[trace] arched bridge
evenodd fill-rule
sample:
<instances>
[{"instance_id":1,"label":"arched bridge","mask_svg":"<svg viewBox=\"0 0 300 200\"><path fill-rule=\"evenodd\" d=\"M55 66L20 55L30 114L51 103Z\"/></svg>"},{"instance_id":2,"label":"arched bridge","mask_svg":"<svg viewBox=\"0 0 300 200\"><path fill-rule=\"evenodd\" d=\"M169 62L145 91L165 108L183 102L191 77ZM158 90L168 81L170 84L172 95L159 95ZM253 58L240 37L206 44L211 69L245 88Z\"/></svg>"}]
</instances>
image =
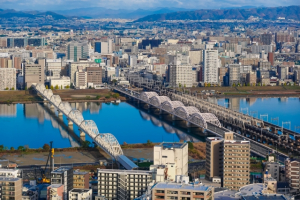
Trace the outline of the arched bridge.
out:
<instances>
[{"instance_id":1,"label":"arched bridge","mask_svg":"<svg viewBox=\"0 0 300 200\"><path fill-rule=\"evenodd\" d=\"M72 108L68 102L63 102L59 95L54 95L51 89L46 89L44 84L36 84L35 87L36 91L56 109L58 110L59 114L62 114L66 116L69 122L77 125L82 135L83 133L88 134L98 146L102 149L115 160L122 164L126 169L136 168L137 166L125 156L124 157L123 152L119 143L115 136L109 133L100 133L96 124L93 120L85 120L82 115L80 111Z\"/></svg>"}]
</instances>

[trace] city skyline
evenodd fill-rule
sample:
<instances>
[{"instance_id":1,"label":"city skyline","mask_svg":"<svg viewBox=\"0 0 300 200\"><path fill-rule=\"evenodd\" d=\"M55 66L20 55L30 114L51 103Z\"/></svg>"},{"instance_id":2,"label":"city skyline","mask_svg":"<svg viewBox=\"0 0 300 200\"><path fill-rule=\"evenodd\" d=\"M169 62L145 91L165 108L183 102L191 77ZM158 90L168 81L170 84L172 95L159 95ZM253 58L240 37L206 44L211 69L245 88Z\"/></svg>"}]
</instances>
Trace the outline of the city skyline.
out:
<instances>
[{"instance_id":1,"label":"city skyline","mask_svg":"<svg viewBox=\"0 0 300 200\"><path fill-rule=\"evenodd\" d=\"M24 11L40 10L41 11L54 11L76 9L80 9L97 7L111 9L116 10L121 9L134 10L141 9L146 10L150 10L164 8L191 9L195 10L206 9L222 9L226 8L253 7L270 7L285 6L300 5L300 2L296 0L274 1L269 0L263 1L253 0L250 5L248 1L228 0L223 1L217 0L207 0L203 1L189 0L165 0L161 1L157 0L152 0L148 1L144 0L139 1L135 0L128 1L118 0L105 1L101 0L100 1L90 0L64 0L66 1L57 0L51 1L47 0L43 1L31 0L27 1L15 0L0 0L2 5L1 9L12 9Z\"/></svg>"}]
</instances>

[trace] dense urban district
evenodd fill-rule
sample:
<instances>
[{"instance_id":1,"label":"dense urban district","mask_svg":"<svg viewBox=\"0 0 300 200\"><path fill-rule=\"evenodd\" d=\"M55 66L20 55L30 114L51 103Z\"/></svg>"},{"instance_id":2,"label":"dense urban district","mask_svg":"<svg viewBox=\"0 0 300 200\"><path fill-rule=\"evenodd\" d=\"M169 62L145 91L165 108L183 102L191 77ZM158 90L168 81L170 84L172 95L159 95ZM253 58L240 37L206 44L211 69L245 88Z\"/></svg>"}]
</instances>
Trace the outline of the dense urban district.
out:
<instances>
[{"instance_id":1,"label":"dense urban district","mask_svg":"<svg viewBox=\"0 0 300 200\"><path fill-rule=\"evenodd\" d=\"M233 110L216 105L207 100L211 97L237 96L244 97L253 96L300 97L300 6L265 9L217 10L191 11L143 16L139 19L88 19L78 16L67 16L50 12L19 12L12 10L0 10L0 113L9 112L9 104L36 102L43 105L59 122L61 126L70 127L76 126L80 133L81 147L75 148L53 149L52 142L37 150L22 145L17 149L0 144L0 200L93 200L151 200L171 199L178 200L235 200L270 199L275 200L300 199L300 139L298 133ZM80 111L70 106L69 102L130 102L151 113L168 116L173 122L180 121L187 130L194 129L205 136L205 141L194 143L185 141L153 143L149 140L144 144L120 144L114 135L101 132L94 121L84 119ZM58 152L72 157L72 161L60 160L55 156ZM1 138L0 143L4 143L9 132L0 131ZM132 159L139 154L142 159ZM92 139L87 141L86 134Z\"/></svg>"}]
</instances>

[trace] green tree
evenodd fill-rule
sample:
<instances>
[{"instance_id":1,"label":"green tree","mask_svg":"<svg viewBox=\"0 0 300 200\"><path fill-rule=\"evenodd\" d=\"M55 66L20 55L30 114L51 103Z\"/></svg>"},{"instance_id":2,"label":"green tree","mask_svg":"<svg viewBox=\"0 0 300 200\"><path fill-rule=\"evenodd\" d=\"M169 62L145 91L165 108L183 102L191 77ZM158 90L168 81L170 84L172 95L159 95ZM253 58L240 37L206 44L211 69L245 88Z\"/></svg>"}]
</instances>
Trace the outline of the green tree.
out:
<instances>
[{"instance_id":1,"label":"green tree","mask_svg":"<svg viewBox=\"0 0 300 200\"><path fill-rule=\"evenodd\" d=\"M265 83L262 85L265 86Z\"/></svg>"},{"instance_id":2,"label":"green tree","mask_svg":"<svg viewBox=\"0 0 300 200\"><path fill-rule=\"evenodd\" d=\"M250 83L248 83L247 86L250 86ZM252 84L251 85L252 87Z\"/></svg>"},{"instance_id":3,"label":"green tree","mask_svg":"<svg viewBox=\"0 0 300 200\"><path fill-rule=\"evenodd\" d=\"M5 90L9 90L8 86L7 88L6 86Z\"/></svg>"},{"instance_id":4,"label":"green tree","mask_svg":"<svg viewBox=\"0 0 300 200\"><path fill-rule=\"evenodd\" d=\"M61 84L61 89L63 89L63 86Z\"/></svg>"},{"instance_id":5,"label":"green tree","mask_svg":"<svg viewBox=\"0 0 300 200\"><path fill-rule=\"evenodd\" d=\"M52 91L54 89L53 85L51 85L50 88Z\"/></svg>"},{"instance_id":6,"label":"green tree","mask_svg":"<svg viewBox=\"0 0 300 200\"><path fill-rule=\"evenodd\" d=\"M116 85L117 81L118 80L114 79L112 81L113 85Z\"/></svg>"},{"instance_id":7,"label":"green tree","mask_svg":"<svg viewBox=\"0 0 300 200\"><path fill-rule=\"evenodd\" d=\"M20 146L19 145L18 150L23 151L25 148L22 146Z\"/></svg>"},{"instance_id":8,"label":"green tree","mask_svg":"<svg viewBox=\"0 0 300 200\"><path fill-rule=\"evenodd\" d=\"M13 147L11 147L10 150L13 151L16 149Z\"/></svg>"},{"instance_id":9,"label":"green tree","mask_svg":"<svg viewBox=\"0 0 300 200\"><path fill-rule=\"evenodd\" d=\"M48 144L44 144L43 147L44 150L49 151L50 149L50 145Z\"/></svg>"},{"instance_id":10,"label":"green tree","mask_svg":"<svg viewBox=\"0 0 300 200\"><path fill-rule=\"evenodd\" d=\"M48 85L47 84L45 88L48 89L49 89Z\"/></svg>"},{"instance_id":11,"label":"green tree","mask_svg":"<svg viewBox=\"0 0 300 200\"><path fill-rule=\"evenodd\" d=\"M234 83L233 82L232 87L235 87L237 85Z\"/></svg>"},{"instance_id":12,"label":"green tree","mask_svg":"<svg viewBox=\"0 0 300 200\"><path fill-rule=\"evenodd\" d=\"M184 88L186 88L186 84L184 84Z\"/></svg>"},{"instance_id":13,"label":"green tree","mask_svg":"<svg viewBox=\"0 0 300 200\"><path fill-rule=\"evenodd\" d=\"M56 84L55 89L58 90L59 88L58 84L57 86Z\"/></svg>"},{"instance_id":14,"label":"green tree","mask_svg":"<svg viewBox=\"0 0 300 200\"><path fill-rule=\"evenodd\" d=\"M4 145L0 145L0 151L3 151L4 149Z\"/></svg>"},{"instance_id":15,"label":"green tree","mask_svg":"<svg viewBox=\"0 0 300 200\"><path fill-rule=\"evenodd\" d=\"M89 141L83 141L81 145L83 148L89 148L91 146L91 142Z\"/></svg>"},{"instance_id":16,"label":"green tree","mask_svg":"<svg viewBox=\"0 0 300 200\"><path fill-rule=\"evenodd\" d=\"M14 86L13 88L12 86L11 90L15 90Z\"/></svg>"},{"instance_id":17,"label":"green tree","mask_svg":"<svg viewBox=\"0 0 300 200\"><path fill-rule=\"evenodd\" d=\"M71 87L68 85L64 88L69 89Z\"/></svg>"},{"instance_id":18,"label":"green tree","mask_svg":"<svg viewBox=\"0 0 300 200\"><path fill-rule=\"evenodd\" d=\"M182 85L180 84L182 83L179 83L179 87L180 89Z\"/></svg>"},{"instance_id":19,"label":"green tree","mask_svg":"<svg viewBox=\"0 0 300 200\"><path fill-rule=\"evenodd\" d=\"M120 95L118 93L114 93L113 96L115 98L119 98Z\"/></svg>"},{"instance_id":20,"label":"green tree","mask_svg":"<svg viewBox=\"0 0 300 200\"><path fill-rule=\"evenodd\" d=\"M152 145L152 142L149 140L148 139L146 144L148 145Z\"/></svg>"},{"instance_id":21,"label":"green tree","mask_svg":"<svg viewBox=\"0 0 300 200\"><path fill-rule=\"evenodd\" d=\"M193 143L189 141L187 142L188 144L188 149L194 149Z\"/></svg>"},{"instance_id":22,"label":"green tree","mask_svg":"<svg viewBox=\"0 0 300 200\"><path fill-rule=\"evenodd\" d=\"M26 85L24 89L27 90L27 86Z\"/></svg>"},{"instance_id":23,"label":"green tree","mask_svg":"<svg viewBox=\"0 0 300 200\"><path fill-rule=\"evenodd\" d=\"M90 87L89 85L89 89L92 89L91 85Z\"/></svg>"},{"instance_id":24,"label":"green tree","mask_svg":"<svg viewBox=\"0 0 300 200\"><path fill-rule=\"evenodd\" d=\"M208 83L207 86L210 87L211 87L211 83Z\"/></svg>"}]
</instances>

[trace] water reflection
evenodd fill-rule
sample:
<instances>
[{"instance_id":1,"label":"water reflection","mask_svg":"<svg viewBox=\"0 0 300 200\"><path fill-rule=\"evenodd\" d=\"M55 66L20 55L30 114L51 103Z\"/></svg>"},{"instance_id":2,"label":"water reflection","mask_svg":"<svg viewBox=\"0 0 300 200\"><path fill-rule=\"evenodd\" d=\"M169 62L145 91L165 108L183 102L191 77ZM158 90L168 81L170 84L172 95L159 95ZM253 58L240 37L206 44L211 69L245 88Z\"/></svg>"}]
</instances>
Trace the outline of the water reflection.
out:
<instances>
[{"instance_id":1,"label":"water reflection","mask_svg":"<svg viewBox=\"0 0 300 200\"><path fill-rule=\"evenodd\" d=\"M17 112L16 109L16 104L9 104L11 105L4 104L0 104L0 116L4 116L11 117L16 116Z\"/></svg>"}]
</instances>

